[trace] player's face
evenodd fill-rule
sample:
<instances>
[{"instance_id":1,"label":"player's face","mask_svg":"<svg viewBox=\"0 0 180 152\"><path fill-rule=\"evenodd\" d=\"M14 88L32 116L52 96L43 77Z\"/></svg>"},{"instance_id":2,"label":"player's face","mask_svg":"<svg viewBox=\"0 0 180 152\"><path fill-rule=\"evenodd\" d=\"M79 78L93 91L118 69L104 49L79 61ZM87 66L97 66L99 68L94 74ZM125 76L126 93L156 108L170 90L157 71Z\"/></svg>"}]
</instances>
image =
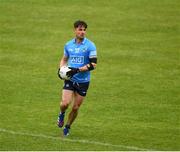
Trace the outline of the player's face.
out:
<instances>
[{"instance_id":1,"label":"player's face","mask_svg":"<svg viewBox=\"0 0 180 152\"><path fill-rule=\"evenodd\" d=\"M86 28L82 26L77 26L79 27L75 28L75 34L78 39L83 39L85 36L86 32Z\"/></svg>"}]
</instances>

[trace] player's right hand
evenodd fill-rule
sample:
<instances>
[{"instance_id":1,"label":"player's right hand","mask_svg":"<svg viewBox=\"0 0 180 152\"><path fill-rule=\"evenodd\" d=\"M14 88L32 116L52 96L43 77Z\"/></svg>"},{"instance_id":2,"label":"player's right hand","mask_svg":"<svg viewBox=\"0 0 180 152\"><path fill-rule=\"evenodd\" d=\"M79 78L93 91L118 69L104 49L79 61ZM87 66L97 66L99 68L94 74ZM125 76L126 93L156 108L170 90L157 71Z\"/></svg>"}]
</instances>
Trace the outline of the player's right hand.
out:
<instances>
[{"instance_id":1,"label":"player's right hand","mask_svg":"<svg viewBox=\"0 0 180 152\"><path fill-rule=\"evenodd\" d=\"M59 78L62 80L62 77L60 75L60 67L58 70L58 74L57 72Z\"/></svg>"}]
</instances>

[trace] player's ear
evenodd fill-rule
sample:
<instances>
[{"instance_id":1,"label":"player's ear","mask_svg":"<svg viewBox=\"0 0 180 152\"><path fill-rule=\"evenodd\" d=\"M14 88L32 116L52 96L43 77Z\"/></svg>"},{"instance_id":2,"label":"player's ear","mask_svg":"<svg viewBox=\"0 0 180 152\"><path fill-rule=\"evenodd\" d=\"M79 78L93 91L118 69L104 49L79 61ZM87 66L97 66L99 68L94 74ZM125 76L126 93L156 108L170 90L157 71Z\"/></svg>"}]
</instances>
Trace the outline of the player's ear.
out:
<instances>
[{"instance_id":1,"label":"player's ear","mask_svg":"<svg viewBox=\"0 0 180 152\"><path fill-rule=\"evenodd\" d=\"M77 28L74 28L74 32L76 35Z\"/></svg>"}]
</instances>

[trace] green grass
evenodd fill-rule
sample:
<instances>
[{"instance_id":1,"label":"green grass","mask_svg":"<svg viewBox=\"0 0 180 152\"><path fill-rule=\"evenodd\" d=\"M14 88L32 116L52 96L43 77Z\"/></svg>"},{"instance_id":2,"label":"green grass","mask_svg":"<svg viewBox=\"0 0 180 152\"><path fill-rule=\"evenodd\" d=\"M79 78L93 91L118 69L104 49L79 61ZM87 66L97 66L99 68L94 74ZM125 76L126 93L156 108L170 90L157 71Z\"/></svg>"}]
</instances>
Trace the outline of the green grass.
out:
<instances>
[{"instance_id":1,"label":"green grass","mask_svg":"<svg viewBox=\"0 0 180 152\"><path fill-rule=\"evenodd\" d=\"M0 0L0 95L0 150L94 150L138 150L135 148L141 148L147 150L180 150L180 71L180 4L178 0L81 0ZM58 79L57 74L58 63L63 53L63 45L74 36L72 26L73 22L78 19L86 20L89 26L87 37L96 43L98 54L98 66L96 70L92 72L92 79L89 91L85 101L80 110L79 115L72 127L70 136L64 141L60 136L62 130L56 127L56 122L59 110L59 103L63 82ZM105 142L108 145L100 145Z\"/></svg>"}]
</instances>

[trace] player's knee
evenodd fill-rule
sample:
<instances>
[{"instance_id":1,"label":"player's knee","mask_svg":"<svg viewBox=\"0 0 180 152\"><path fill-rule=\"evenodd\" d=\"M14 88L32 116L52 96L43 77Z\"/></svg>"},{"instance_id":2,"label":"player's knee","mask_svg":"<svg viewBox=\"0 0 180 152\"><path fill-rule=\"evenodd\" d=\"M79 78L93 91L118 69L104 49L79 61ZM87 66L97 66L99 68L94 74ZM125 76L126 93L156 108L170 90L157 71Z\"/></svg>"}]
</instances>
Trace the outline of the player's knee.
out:
<instances>
[{"instance_id":1,"label":"player's knee","mask_svg":"<svg viewBox=\"0 0 180 152\"><path fill-rule=\"evenodd\" d=\"M64 101L62 101L60 105L61 107L68 108L68 102Z\"/></svg>"},{"instance_id":2,"label":"player's knee","mask_svg":"<svg viewBox=\"0 0 180 152\"><path fill-rule=\"evenodd\" d=\"M78 111L80 106L76 105L77 106L73 106L72 109L72 110L76 112L77 111Z\"/></svg>"}]
</instances>

